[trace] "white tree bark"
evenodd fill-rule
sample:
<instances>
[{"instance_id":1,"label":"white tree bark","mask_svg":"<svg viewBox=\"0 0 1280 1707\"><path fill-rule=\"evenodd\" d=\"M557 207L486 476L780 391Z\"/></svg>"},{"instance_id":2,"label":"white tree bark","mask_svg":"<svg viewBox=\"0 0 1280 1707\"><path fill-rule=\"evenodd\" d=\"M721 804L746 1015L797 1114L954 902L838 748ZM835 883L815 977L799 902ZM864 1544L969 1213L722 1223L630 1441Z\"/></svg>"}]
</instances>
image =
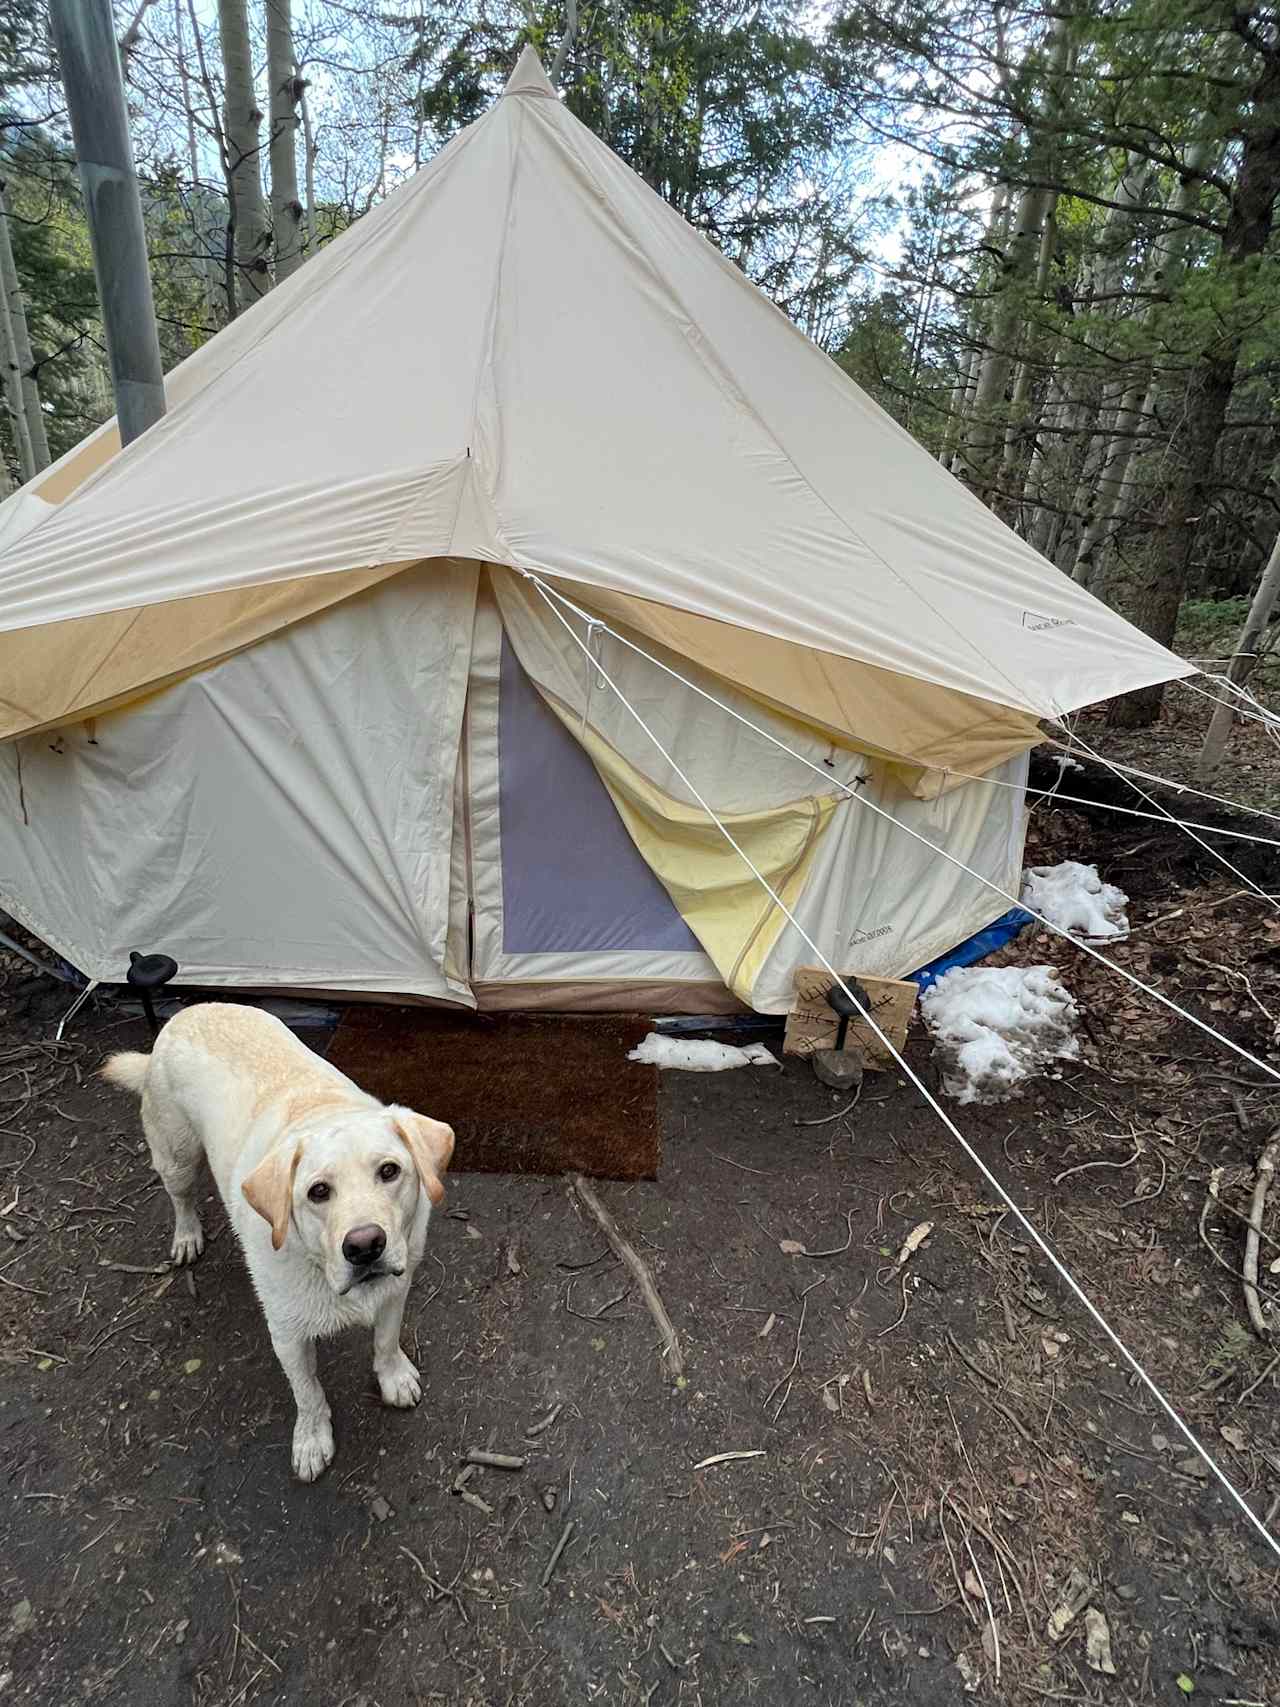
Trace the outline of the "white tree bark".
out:
<instances>
[{"instance_id":1,"label":"white tree bark","mask_svg":"<svg viewBox=\"0 0 1280 1707\"><path fill-rule=\"evenodd\" d=\"M548 71L548 78L554 87L559 88L567 55L574 42L578 25L578 0L566 0L566 24L551 66Z\"/></svg>"},{"instance_id":2,"label":"white tree bark","mask_svg":"<svg viewBox=\"0 0 1280 1707\"><path fill-rule=\"evenodd\" d=\"M216 311L221 301L222 267L217 252L217 236L206 205L201 177L192 81L188 70L185 42L184 0L174 0L174 36L181 100L185 123L188 167L191 189L191 223L198 256L197 269L203 285L207 306L211 313Z\"/></svg>"},{"instance_id":3,"label":"white tree bark","mask_svg":"<svg viewBox=\"0 0 1280 1707\"><path fill-rule=\"evenodd\" d=\"M9 204L5 186L0 182L0 286L6 295L14 358L19 378L23 416L30 445L34 473L47 467L51 460L28 326L24 297L14 258L10 232Z\"/></svg>"},{"instance_id":4,"label":"white tree bark","mask_svg":"<svg viewBox=\"0 0 1280 1707\"><path fill-rule=\"evenodd\" d=\"M304 149L305 200L305 226L302 236L302 249L305 256L314 254L317 242L316 193L315 167L318 146L314 134L306 91L306 81L299 70L300 95L299 100Z\"/></svg>"},{"instance_id":5,"label":"white tree bark","mask_svg":"<svg viewBox=\"0 0 1280 1707\"><path fill-rule=\"evenodd\" d=\"M976 298L966 315L964 331L968 344L961 359L957 381L950 398L950 415L940 459L946 468L956 470L959 465L959 445L977 381L981 359L980 345L983 338L984 314L980 302ZM983 252L989 256L993 250L1003 251L1009 210L1009 186L1001 181L994 186L990 211L984 233Z\"/></svg>"},{"instance_id":6,"label":"white tree bark","mask_svg":"<svg viewBox=\"0 0 1280 1707\"><path fill-rule=\"evenodd\" d=\"M20 478L24 483L36 473L23 401L20 374L14 341L7 293L0 289L0 376L3 382L4 402L16 451Z\"/></svg>"},{"instance_id":7,"label":"white tree bark","mask_svg":"<svg viewBox=\"0 0 1280 1707\"><path fill-rule=\"evenodd\" d=\"M303 213L298 191L296 138L299 122L297 105L299 91L292 31L291 0L266 0L269 101L269 151L275 280L279 282L291 275L303 261L301 228Z\"/></svg>"},{"instance_id":8,"label":"white tree bark","mask_svg":"<svg viewBox=\"0 0 1280 1707\"><path fill-rule=\"evenodd\" d=\"M218 16L224 75L224 106L223 129L228 158L228 176L231 188L238 304L246 307L271 288L266 256L270 228L262 189L260 129L263 116L257 102L254 83L246 0L218 0Z\"/></svg>"},{"instance_id":9,"label":"white tree bark","mask_svg":"<svg viewBox=\"0 0 1280 1707\"><path fill-rule=\"evenodd\" d=\"M1009 421L1006 431L1002 462L1001 484L1011 497L1013 488L1013 478L1023 447L1029 396L1036 372L1033 348L1027 347L1015 376L1009 404ZM1058 197L1055 193L1051 198L1044 223L1035 275L1035 295L1042 298L1046 289L1056 236L1055 211ZM1016 513L1018 506L1015 502L1013 508Z\"/></svg>"}]
</instances>

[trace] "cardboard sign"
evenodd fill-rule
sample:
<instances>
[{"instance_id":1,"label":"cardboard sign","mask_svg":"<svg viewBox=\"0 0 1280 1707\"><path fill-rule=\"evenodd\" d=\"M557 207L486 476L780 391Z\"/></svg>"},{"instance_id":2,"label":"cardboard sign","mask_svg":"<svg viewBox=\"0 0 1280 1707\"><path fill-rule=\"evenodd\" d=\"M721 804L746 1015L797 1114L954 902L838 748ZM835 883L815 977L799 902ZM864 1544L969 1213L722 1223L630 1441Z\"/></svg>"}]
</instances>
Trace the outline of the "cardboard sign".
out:
<instances>
[{"instance_id":1,"label":"cardboard sign","mask_svg":"<svg viewBox=\"0 0 1280 1707\"><path fill-rule=\"evenodd\" d=\"M823 968L801 967L794 972L795 1001L785 1027L784 1053L804 1056L835 1047L840 1020L825 999L835 980ZM905 1048L908 1027L919 988L912 982L875 978L860 974L850 973L868 994L876 1023L899 1051ZM894 1067L893 1059L863 1020L851 1017L846 1034L846 1046L855 1045L861 1049L867 1067L877 1071Z\"/></svg>"}]
</instances>

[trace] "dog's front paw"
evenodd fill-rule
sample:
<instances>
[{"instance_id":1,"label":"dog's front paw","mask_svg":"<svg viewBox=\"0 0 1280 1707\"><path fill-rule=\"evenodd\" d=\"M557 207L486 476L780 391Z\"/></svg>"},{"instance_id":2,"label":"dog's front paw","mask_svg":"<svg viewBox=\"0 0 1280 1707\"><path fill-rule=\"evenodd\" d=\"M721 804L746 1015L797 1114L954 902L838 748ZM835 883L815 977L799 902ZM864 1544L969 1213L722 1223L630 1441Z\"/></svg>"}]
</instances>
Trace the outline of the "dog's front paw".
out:
<instances>
[{"instance_id":1,"label":"dog's front paw","mask_svg":"<svg viewBox=\"0 0 1280 1707\"><path fill-rule=\"evenodd\" d=\"M332 1462L335 1455L335 1446L330 1420L325 1418L306 1421L299 1419L295 1426L292 1445L292 1469L298 1480L309 1483L319 1478Z\"/></svg>"},{"instance_id":2,"label":"dog's front paw","mask_svg":"<svg viewBox=\"0 0 1280 1707\"><path fill-rule=\"evenodd\" d=\"M198 1215L177 1225L175 1229L171 1249L171 1260L175 1266L182 1266L194 1263L204 1250L204 1235L201 1221Z\"/></svg>"},{"instance_id":3,"label":"dog's front paw","mask_svg":"<svg viewBox=\"0 0 1280 1707\"><path fill-rule=\"evenodd\" d=\"M420 1402L422 1395L421 1381L418 1370L407 1356L401 1351L386 1366L374 1368L383 1403L389 1406L400 1408L412 1408Z\"/></svg>"}]
</instances>

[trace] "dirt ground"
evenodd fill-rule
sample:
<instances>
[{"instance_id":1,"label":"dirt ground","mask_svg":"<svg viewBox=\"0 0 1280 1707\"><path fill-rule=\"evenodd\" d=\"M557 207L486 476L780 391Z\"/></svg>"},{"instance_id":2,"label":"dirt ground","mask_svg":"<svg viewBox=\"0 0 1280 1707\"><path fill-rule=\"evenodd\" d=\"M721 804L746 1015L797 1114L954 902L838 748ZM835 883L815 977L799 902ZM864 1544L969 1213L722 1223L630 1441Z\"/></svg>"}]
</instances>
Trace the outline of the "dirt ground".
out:
<instances>
[{"instance_id":1,"label":"dirt ground","mask_svg":"<svg viewBox=\"0 0 1280 1707\"><path fill-rule=\"evenodd\" d=\"M315 1487L289 1479L289 1398L219 1206L209 1207L210 1246L190 1278L167 1270L168 1208L145 1162L134 1106L90 1076L107 1049L146 1045L143 1028L102 1001L50 1042L66 993L27 992L16 961L0 990L0 1690L4 1703L261 1704L707 1704L1053 1702L1280 1703L1280 1577L1267 1554L914 1093L893 1075L872 1075L851 1115L813 1125L840 1107L802 1065L663 1079L664 1162L659 1182L600 1191L652 1269L688 1360L683 1385L663 1373L651 1318L561 1179L455 1175L408 1310L406 1346L427 1374L423 1406L408 1414L379 1407L362 1341L336 1342L320 1354L338 1437L338 1461ZM1249 1333L1238 1274L1253 1162L1280 1117L1280 1099L1249 1066L1124 989L1079 953L1030 933L1007 954L1056 964L1086 1010L1088 1059L1004 1107L956 1109L959 1123L1263 1516L1280 1496L1280 1410L1275 1349ZM1258 1053L1270 1049L1280 1004L1280 932L1274 914L1191 844L1158 826L1040 810L1034 851L1091 858L1133 897L1134 933L1116 954ZM489 1510L451 1493L462 1453L478 1445L529 1456L523 1472L483 1471L468 1484ZM1084 1586L1060 1641L1048 1629L1077 1572ZM1245 869L1276 890L1276 872L1261 848ZM899 1268L906 1235L927 1220L928 1240ZM927 1042L917 1034L912 1058L933 1081Z\"/></svg>"}]
</instances>

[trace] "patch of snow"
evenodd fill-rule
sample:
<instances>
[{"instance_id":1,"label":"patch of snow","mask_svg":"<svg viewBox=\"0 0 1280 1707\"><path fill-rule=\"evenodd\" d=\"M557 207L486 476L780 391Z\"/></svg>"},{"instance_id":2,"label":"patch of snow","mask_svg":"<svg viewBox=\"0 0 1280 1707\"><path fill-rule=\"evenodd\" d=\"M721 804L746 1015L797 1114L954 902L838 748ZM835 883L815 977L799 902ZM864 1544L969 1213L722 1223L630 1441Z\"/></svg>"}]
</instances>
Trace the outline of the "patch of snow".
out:
<instances>
[{"instance_id":1,"label":"patch of snow","mask_svg":"<svg viewBox=\"0 0 1280 1707\"><path fill-rule=\"evenodd\" d=\"M763 1043L753 1043L742 1048L702 1039L681 1040L650 1032L636 1048L629 1052L628 1059L662 1068L704 1072L721 1071L750 1065L761 1066L778 1066L778 1062Z\"/></svg>"},{"instance_id":2,"label":"patch of snow","mask_svg":"<svg viewBox=\"0 0 1280 1707\"><path fill-rule=\"evenodd\" d=\"M1021 900L1028 908L1041 914L1059 929L1088 940L1119 939L1128 936L1127 895L1117 887L1102 881L1096 867L1069 860L1054 866L1029 868L1024 871Z\"/></svg>"},{"instance_id":3,"label":"patch of snow","mask_svg":"<svg viewBox=\"0 0 1280 1707\"><path fill-rule=\"evenodd\" d=\"M943 1062L943 1090L961 1103L996 1103L1015 1095L1019 1084L1054 1061L1077 1059L1080 1047L1074 1030L1079 1014L1073 999L1058 980L1056 967L1044 965L1029 967L977 967L953 969L939 978L921 998L921 1010Z\"/></svg>"}]
</instances>

